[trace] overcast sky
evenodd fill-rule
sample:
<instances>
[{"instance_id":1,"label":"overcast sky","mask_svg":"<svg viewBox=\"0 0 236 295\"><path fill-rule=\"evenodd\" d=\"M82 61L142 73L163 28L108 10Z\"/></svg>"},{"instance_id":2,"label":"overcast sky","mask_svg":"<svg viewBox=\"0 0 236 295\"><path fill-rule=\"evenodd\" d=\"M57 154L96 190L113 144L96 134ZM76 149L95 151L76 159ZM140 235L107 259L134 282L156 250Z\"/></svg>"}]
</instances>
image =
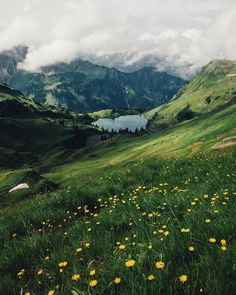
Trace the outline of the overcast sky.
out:
<instances>
[{"instance_id":1,"label":"overcast sky","mask_svg":"<svg viewBox=\"0 0 236 295\"><path fill-rule=\"evenodd\" d=\"M0 51L22 44L27 45L30 49L26 59L21 66L29 70L37 70L40 66L62 61L70 61L80 53L92 53L101 54L105 53L135 50L140 52L140 56L149 53L165 57L177 64L186 64L203 65L214 58L221 58L236 59L236 0L0 0Z\"/></svg>"}]
</instances>

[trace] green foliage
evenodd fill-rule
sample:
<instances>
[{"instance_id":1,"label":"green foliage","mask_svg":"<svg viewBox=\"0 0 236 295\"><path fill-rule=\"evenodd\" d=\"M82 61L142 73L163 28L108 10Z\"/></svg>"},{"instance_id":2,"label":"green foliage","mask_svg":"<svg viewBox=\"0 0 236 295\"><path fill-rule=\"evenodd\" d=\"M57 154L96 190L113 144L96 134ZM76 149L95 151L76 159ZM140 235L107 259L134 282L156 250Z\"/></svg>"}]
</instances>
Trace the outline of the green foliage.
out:
<instances>
[{"instance_id":1,"label":"green foliage","mask_svg":"<svg viewBox=\"0 0 236 295\"><path fill-rule=\"evenodd\" d=\"M214 110L216 110L230 103L235 103L236 93L236 76L231 74L236 72L236 64L234 61L222 60L214 60L202 69L202 70L195 78L182 88L180 92L168 103L146 113L146 117L149 119L153 118L150 128L154 129L158 129L162 126L167 126L174 125L178 122L177 117L178 113L182 112L188 105L192 112L200 114L208 113Z\"/></svg>"},{"instance_id":2,"label":"green foliage","mask_svg":"<svg viewBox=\"0 0 236 295\"><path fill-rule=\"evenodd\" d=\"M235 151L214 151L188 159L176 160L162 160L155 158L143 161L134 161L108 171L89 171L68 187L64 182L65 187L58 191L18 202L17 206L11 205L5 210L0 222L0 245L6 245L0 254L0 272L2 276L0 287L1 293L18 294L21 290L35 294L46 294L51 290L55 290L55 294L70 294L72 288L79 294L91 292L93 294L150 294L162 293L167 294L185 294L200 293L200 289L209 294L230 294L233 280L235 253L234 249L236 245L234 236L235 224L234 212L235 200L235 185L233 181L235 165ZM135 266L129 270L125 265L126 259L135 259ZM163 270L155 269L156 261L162 261L166 264ZM185 273L189 277L183 285L178 278ZM88 285L93 278L99 283L93 288ZM78 282L72 280L72 274L81 274ZM113 281L117 277L121 277L121 285L115 285ZM223 239L226 240L226 252L221 249ZM88 273L93 269L97 270L95 276L91 277ZM155 277L154 281L148 281L147 277L152 273ZM211 244L209 238L215 238L217 243ZM69 264L59 267L59 263L65 261ZM186 233L180 232L183 228L191 230ZM126 245L124 250L119 250L119 245ZM190 246L194 246L194 252L189 251ZM24 268L23 275L16 275ZM210 222L206 223L207 218Z\"/></svg>"},{"instance_id":3,"label":"green foliage","mask_svg":"<svg viewBox=\"0 0 236 295\"><path fill-rule=\"evenodd\" d=\"M115 69L111 69L101 66L95 65L87 61L77 59L68 64L60 64L47 67L40 73L32 73L20 70L15 73L10 79L8 83L25 94L42 103L57 105L79 112L100 110L110 108L140 108L144 110L152 108L168 101L179 89L183 85L184 80L165 73L161 73L152 68L144 68L136 72L130 73L122 73Z\"/></svg>"}]
</instances>

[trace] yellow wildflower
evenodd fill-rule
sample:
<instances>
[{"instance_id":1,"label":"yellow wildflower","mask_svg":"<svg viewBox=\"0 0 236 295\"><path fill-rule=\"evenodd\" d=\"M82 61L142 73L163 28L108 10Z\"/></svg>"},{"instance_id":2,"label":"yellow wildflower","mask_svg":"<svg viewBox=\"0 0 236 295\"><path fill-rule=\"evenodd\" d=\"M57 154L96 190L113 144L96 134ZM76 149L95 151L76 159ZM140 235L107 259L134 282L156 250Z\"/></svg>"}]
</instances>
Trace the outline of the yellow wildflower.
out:
<instances>
[{"instance_id":1,"label":"yellow wildflower","mask_svg":"<svg viewBox=\"0 0 236 295\"><path fill-rule=\"evenodd\" d=\"M216 239L214 238L210 238L209 241L211 243L215 243L216 241Z\"/></svg>"},{"instance_id":2,"label":"yellow wildflower","mask_svg":"<svg viewBox=\"0 0 236 295\"><path fill-rule=\"evenodd\" d=\"M68 262L66 261L62 262L61 262L57 265L60 267L66 267L68 264Z\"/></svg>"},{"instance_id":3,"label":"yellow wildflower","mask_svg":"<svg viewBox=\"0 0 236 295\"><path fill-rule=\"evenodd\" d=\"M163 269L165 267L165 263L161 261L157 261L159 262L156 262L155 267L158 269Z\"/></svg>"},{"instance_id":4,"label":"yellow wildflower","mask_svg":"<svg viewBox=\"0 0 236 295\"><path fill-rule=\"evenodd\" d=\"M184 284L187 280L188 276L187 278L187 275L181 275L179 278L180 281L182 281L180 282Z\"/></svg>"},{"instance_id":5,"label":"yellow wildflower","mask_svg":"<svg viewBox=\"0 0 236 295\"><path fill-rule=\"evenodd\" d=\"M94 269L95 270L91 270L89 274L91 275L89 276L94 276L96 274L96 270Z\"/></svg>"},{"instance_id":6,"label":"yellow wildflower","mask_svg":"<svg viewBox=\"0 0 236 295\"><path fill-rule=\"evenodd\" d=\"M54 290L50 290L48 293L48 295L54 295L55 291Z\"/></svg>"},{"instance_id":7,"label":"yellow wildflower","mask_svg":"<svg viewBox=\"0 0 236 295\"><path fill-rule=\"evenodd\" d=\"M127 260L125 264L126 266L126 267L130 268L134 267L135 263L135 260L128 260L128 262Z\"/></svg>"},{"instance_id":8,"label":"yellow wildflower","mask_svg":"<svg viewBox=\"0 0 236 295\"><path fill-rule=\"evenodd\" d=\"M78 274L73 274L72 276L72 280L75 281L79 281L80 279L80 275Z\"/></svg>"},{"instance_id":9,"label":"yellow wildflower","mask_svg":"<svg viewBox=\"0 0 236 295\"><path fill-rule=\"evenodd\" d=\"M124 245L120 245L119 248L121 250L123 250L127 247Z\"/></svg>"},{"instance_id":10,"label":"yellow wildflower","mask_svg":"<svg viewBox=\"0 0 236 295\"><path fill-rule=\"evenodd\" d=\"M181 231L182 233L186 233L190 232L190 229L188 228L182 228Z\"/></svg>"},{"instance_id":11,"label":"yellow wildflower","mask_svg":"<svg viewBox=\"0 0 236 295\"><path fill-rule=\"evenodd\" d=\"M120 284L121 282L121 278L120 277L116 277L114 280L115 285L116 284Z\"/></svg>"},{"instance_id":12,"label":"yellow wildflower","mask_svg":"<svg viewBox=\"0 0 236 295\"><path fill-rule=\"evenodd\" d=\"M155 276L151 274L152 275L150 275L146 278L150 281L153 281L155 278Z\"/></svg>"},{"instance_id":13,"label":"yellow wildflower","mask_svg":"<svg viewBox=\"0 0 236 295\"><path fill-rule=\"evenodd\" d=\"M192 246L190 246L189 249L190 252L194 252L195 248Z\"/></svg>"},{"instance_id":14,"label":"yellow wildflower","mask_svg":"<svg viewBox=\"0 0 236 295\"><path fill-rule=\"evenodd\" d=\"M97 280L94 280L90 281L89 285L91 286L89 287L95 287L97 284Z\"/></svg>"},{"instance_id":15,"label":"yellow wildflower","mask_svg":"<svg viewBox=\"0 0 236 295\"><path fill-rule=\"evenodd\" d=\"M43 274L43 269L40 269L37 273L37 275L39 275Z\"/></svg>"},{"instance_id":16,"label":"yellow wildflower","mask_svg":"<svg viewBox=\"0 0 236 295\"><path fill-rule=\"evenodd\" d=\"M222 246L222 247L226 247L227 243L226 240L222 239L221 241L220 239L220 242Z\"/></svg>"}]
</instances>

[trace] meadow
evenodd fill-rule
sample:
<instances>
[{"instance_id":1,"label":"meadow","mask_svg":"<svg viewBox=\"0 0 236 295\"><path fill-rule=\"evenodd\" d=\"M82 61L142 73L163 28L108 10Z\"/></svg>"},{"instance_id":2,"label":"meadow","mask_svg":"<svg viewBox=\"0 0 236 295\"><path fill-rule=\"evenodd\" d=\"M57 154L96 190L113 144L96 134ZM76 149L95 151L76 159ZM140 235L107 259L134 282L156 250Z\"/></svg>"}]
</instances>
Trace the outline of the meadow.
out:
<instances>
[{"instance_id":1,"label":"meadow","mask_svg":"<svg viewBox=\"0 0 236 295\"><path fill-rule=\"evenodd\" d=\"M157 157L124 163L112 169L89 170L81 174L73 186L69 180L60 189L47 193L41 193L1 208L0 231L0 271L1 275L0 286L1 294L113 294L232 294L235 289L235 211L235 150L231 148L224 150L212 150L208 152L200 152L192 157L177 159L162 159Z\"/></svg>"}]
</instances>

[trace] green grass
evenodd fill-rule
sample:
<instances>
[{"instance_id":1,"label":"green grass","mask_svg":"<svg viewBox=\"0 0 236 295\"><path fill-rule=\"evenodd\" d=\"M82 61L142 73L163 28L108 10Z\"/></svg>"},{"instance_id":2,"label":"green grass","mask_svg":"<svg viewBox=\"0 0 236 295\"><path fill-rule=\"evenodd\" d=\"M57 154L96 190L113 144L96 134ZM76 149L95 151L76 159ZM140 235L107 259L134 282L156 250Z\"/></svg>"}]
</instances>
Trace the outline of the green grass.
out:
<instances>
[{"instance_id":1,"label":"green grass","mask_svg":"<svg viewBox=\"0 0 236 295\"><path fill-rule=\"evenodd\" d=\"M235 267L235 241L234 237L235 227L235 161L235 150L219 150L190 158L164 160L153 158L142 161L134 161L108 171L99 172L93 171L80 177L74 185L49 194L42 194L22 201L5 209L0 221L0 245L2 249L0 256L0 271L2 275L0 282L1 294L19 294L20 290L34 294L46 294L50 290L55 290L55 294L70 294L72 288L78 294L155 294L198 294L201 288L206 294L231 294ZM124 263L129 259L135 260L135 266L129 270ZM156 261L162 261L166 264L163 270L155 269ZM96 279L98 283L94 289L87 286L91 279ZM182 284L178 278L185 273L188 277L187 283ZM61 273L58 263L64 261L69 262ZM72 281L71 276L78 273L82 278L77 282ZM222 250L220 240L227 240L226 252ZM116 287L113 281L117 277L121 277L121 284ZM152 273L156 280L149 282L146 277ZM95 276L91 278L88 272L93 269L97 270ZM17 274L22 269L26 270L21 278L17 278ZM123 251L119 249L117 241L126 247ZM181 233L182 228L190 229L190 233ZM208 238L215 238L217 243L211 244ZM194 246L194 252L189 251L189 246ZM76 253L77 248L82 248L81 253ZM210 224L205 223L206 218L211 220ZM38 275L37 272L42 269L43 273ZM50 260L44 260L48 255ZM91 244L87 248L86 243ZM151 245L152 249L147 248Z\"/></svg>"},{"instance_id":2,"label":"green grass","mask_svg":"<svg viewBox=\"0 0 236 295\"><path fill-rule=\"evenodd\" d=\"M0 294L8 295L25 294L38 295L53 294L72 295L93 294L151 295L162 294L234 294L236 262L235 217L236 181L235 119L236 105L226 99L224 104L212 109L191 120L157 131L159 122L155 120L145 134L141 136L126 134L101 142L96 134L85 127L75 136L73 124L60 125L40 118L36 119L1 118L0 138L1 142L0 201ZM30 189L9 194L8 190L20 182L30 183ZM233 144L229 148L212 149L225 142ZM129 270L125 263L129 260L135 260L134 266ZM155 265L160 261L164 262L164 269L157 269ZM179 278L183 275L187 275L187 281L183 284ZM116 277L121 278L121 283L117 285L113 282ZM77 282L71 278L76 274L81 276ZM98 281L95 287L89 286L92 280ZM155 276L153 281L148 280L149 275ZM90 270L95 270L95 275L90 275ZM86 136L85 145L80 145ZM214 244L208 240L214 238ZM194 251L189 251L189 247L193 247ZM52 183L58 184L57 189ZM60 262L67 262L61 266Z\"/></svg>"},{"instance_id":3,"label":"green grass","mask_svg":"<svg viewBox=\"0 0 236 295\"><path fill-rule=\"evenodd\" d=\"M51 290L55 290L55 294L85 294L199 294L201 289L206 294L232 294L233 288L235 265L235 189L235 148L212 150L210 147L235 134L235 104L164 130L138 137L123 136L94 146L90 145L79 151L72 150L68 158L61 160L71 162L65 165L53 165L52 154L45 150L45 163L35 164L38 171L44 172L45 166L51 168L44 176L53 182L59 184L61 188L45 194L37 182L32 180L32 191L6 194L7 190L18 182L24 180L25 171L11 172L4 170L0 175L2 195L0 199L0 246L2 250L0 254L0 294L47 294ZM135 266L129 270L124 263L129 259L135 260ZM166 265L161 271L155 267L156 261L163 261ZM64 261L68 263L61 273L58 264ZM182 284L178 278L182 275L187 275L187 282ZM93 288L88 285L92 279L97 279L97 286ZM121 285L115 285L113 281L117 277L121 277ZM78 282L72 280L73 273L81 276ZM226 252L222 250L221 240L226 240ZM95 268L96 272L95 277L90 277L89 272ZM147 279L150 274L155 276L154 282ZM181 228L190 229L189 233L182 233ZM216 243L209 243L209 238L216 238ZM125 245L125 250L120 250L118 243ZM194 246L194 252L189 251L190 246ZM79 254L75 251L79 248L83 248ZM17 275L24 268L23 275ZM206 223L205 219L210 219L211 223Z\"/></svg>"},{"instance_id":4,"label":"green grass","mask_svg":"<svg viewBox=\"0 0 236 295\"><path fill-rule=\"evenodd\" d=\"M145 114L148 119L153 119L151 126L152 128L157 129L161 126L167 126L176 124L177 120L176 118L177 114L187 106L189 106L191 110L199 114L208 113L226 104L235 99L236 95L236 89L235 85L236 81L236 76L229 76L235 73L236 69L236 64L234 61L220 60L215 60L203 68L201 72L188 84L184 87L180 93L173 98L170 102L150 111Z\"/></svg>"}]
</instances>

